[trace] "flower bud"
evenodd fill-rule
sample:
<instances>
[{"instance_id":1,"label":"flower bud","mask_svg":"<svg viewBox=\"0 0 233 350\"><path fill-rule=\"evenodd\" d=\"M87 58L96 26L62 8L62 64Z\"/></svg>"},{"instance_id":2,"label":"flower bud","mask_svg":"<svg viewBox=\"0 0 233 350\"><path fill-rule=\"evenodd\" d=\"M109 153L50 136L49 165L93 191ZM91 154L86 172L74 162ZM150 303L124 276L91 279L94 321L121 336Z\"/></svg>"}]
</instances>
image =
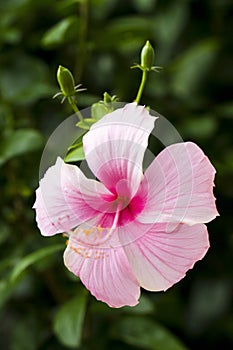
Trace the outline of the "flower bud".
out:
<instances>
[{"instance_id":1,"label":"flower bud","mask_svg":"<svg viewBox=\"0 0 233 350\"><path fill-rule=\"evenodd\" d=\"M60 65L57 71L57 79L60 86L62 92L64 96L71 96L75 94L76 92L74 83L74 79L72 73L66 68Z\"/></svg>"},{"instance_id":2,"label":"flower bud","mask_svg":"<svg viewBox=\"0 0 233 350\"><path fill-rule=\"evenodd\" d=\"M154 50L152 46L148 40L142 49L141 54L141 66L142 68L147 70L150 71L153 65L154 59Z\"/></svg>"}]
</instances>

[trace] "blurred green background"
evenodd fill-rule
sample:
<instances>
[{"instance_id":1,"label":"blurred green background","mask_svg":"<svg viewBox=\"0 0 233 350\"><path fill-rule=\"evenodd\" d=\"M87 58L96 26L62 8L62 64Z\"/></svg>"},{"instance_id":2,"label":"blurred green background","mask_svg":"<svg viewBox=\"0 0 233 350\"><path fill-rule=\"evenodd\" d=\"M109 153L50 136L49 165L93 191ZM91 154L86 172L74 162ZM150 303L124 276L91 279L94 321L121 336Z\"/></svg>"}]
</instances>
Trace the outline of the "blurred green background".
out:
<instances>
[{"instance_id":1,"label":"blurred green background","mask_svg":"<svg viewBox=\"0 0 233 350\"><path fill-rule=\"evenodd\" d=\"M232 49L232 28L233 4L231 0L179 0L175 1L149 0L39 0L0 0L0 184L1 188L0 243L1 247L0 274L0 348L5 350L102 349L150 349L159 350L210 349L233 349L232 278L233 226L232 222L233 176L233 107L232 94L233 70L231 53ZM65 242L62 237L42 238L36 226L32 207L38 182L38 172L41 154L46 140L57 125L73 112L65 102L61 107L59 99L52 100L52 96L57 92L56 71L59 64L67 67L74 73L77 83L82 82L88 91L79 95L78 106L83 108L101 99L103 91L118 95L121 101L131 101L135 98L140 81L140 71L128 68L139 60L139 52L148 38L156 49L156 64L165 67L159 74L151 74L141 103L149 105L167 118L177 128L184 140L191 140L197 143L209 157L217 170L215 195L221 216L208 225L210 235L211 247L206 257L187 273L186 278L165 293L151 293L143 291L141 302L136 308L111 309L87 295L80 283L64 268L62 257ZM85 316L86 303L89 308Z\"/></svg>"}]
</instances>

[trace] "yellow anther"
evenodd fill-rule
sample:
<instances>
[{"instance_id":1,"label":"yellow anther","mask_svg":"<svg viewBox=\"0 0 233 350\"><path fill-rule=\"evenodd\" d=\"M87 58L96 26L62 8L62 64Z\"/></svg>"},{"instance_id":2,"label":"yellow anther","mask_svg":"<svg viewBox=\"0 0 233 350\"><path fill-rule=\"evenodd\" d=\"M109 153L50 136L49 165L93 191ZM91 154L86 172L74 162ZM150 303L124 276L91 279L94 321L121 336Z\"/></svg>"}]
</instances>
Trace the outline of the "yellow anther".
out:
<instances>
[{"instance_id":1,"label":"yellow anther","mask_svg":"<svg viewBox=\"0 0 233 350\"><path fill-rule=\"evenodd\" d=\"M70 246L70 250L71 248L75 253L80 254L81 254L81 253L80 249L76 248L72 246Z\"/></svg>"},{"instance_id":2,"label":"yellow anther","mask_svg":"<svg viewBox=\"0 0 233 350\"><path fill-rule=\"evenodd\" d=\"M85 229L84 232L87 236L88 235L93 231L89 229Z\"/></svg>"},{"instance_id":3,"label":"yellow anther","mask_svg":"<svg viewBox=\"0 0 233 350\"><path fill-rule=\"evenodd\" d=\"M104 230L104 227L103 229L99 223L97 229L99 232L100 232Z\"/></svg>"}]
</instances>

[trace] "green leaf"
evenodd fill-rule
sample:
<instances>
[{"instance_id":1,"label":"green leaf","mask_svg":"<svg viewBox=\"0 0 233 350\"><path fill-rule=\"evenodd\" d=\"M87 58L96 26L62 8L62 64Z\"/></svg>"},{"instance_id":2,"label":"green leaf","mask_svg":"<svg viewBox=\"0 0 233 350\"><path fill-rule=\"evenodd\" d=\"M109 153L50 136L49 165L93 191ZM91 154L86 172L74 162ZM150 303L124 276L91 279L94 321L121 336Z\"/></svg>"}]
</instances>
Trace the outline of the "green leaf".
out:
<instances>
[{"instance_id":1,"label":"green leaf","mask_svg":"<svg viewBox=\"0 0 233 350\"><path fill-rule=\"evenodd\" d=\"M9 238L11 230L10 231L10 226L8 226L5 222L1 221L0 222L0 245L5 243Z\"/></svg>"},{"instance_id":2,"label":"green leaf","mask_svg":"<svg viewBox=\"0 0 233 350\"><path fill-rule=\"evenodd\" d=\"M20 322L16 322L13 328L11 336L11 350L37 350L40 348L41 344L48 336L48 331L45 324L41 319L36 317L31 313L25 313L20 316Z\"/></svg>"},{"instance_id":3,"label":"green leaf","mask_svg":"<svg viewBox=\"0 0 233 350\"><path fill-rule=\"evenodd\" d=\"M144 16L130 15L132 16L119 17L111 21L110 26L109 24L108 30L110 31L111 35L115 34L115 35L119 34L123 34L123 35L127 32L144 35L148 34L148 32L151 32L151 19L149 19L145 16Z\"/></svg>"},{"instance_id":4,"label":"green leaf","mask_svg":"<svg viewBox=\"0 0 233 350\"><path fill-rule=\"evenodd\" d=\"M66 161L64 162L73 162L80 161L86 158L84 153L83 146L82 142L80 142L76 144L71 146L69 149L69 151L64 160Z\"/></svg>"},{"instance_id":5,"label":"green leaf","mask_svg":"<svg viewBox=\"0 0 233 350\"><path fill-rule=\"evenodd\" d=\"M170 60L170 56L174 54L179 38L184 27L188 20L188 7L186 2L177 2L175 1L170 3L162 9L156 13L153 23L153 28L159 45L159 52L156 51L156 55L158 52L160 63L161 61L163 65Z\"/></svg>"},{"instance_id":6,"label":"green leaf","mask_svg":"<svg viewBox=\"0 0 233 350\"><path fill-rule=\"evenodd\" d=\"M94 120L98 120L100 119L105 115L110 112L109 108L102 102L103 103L98 102L96 103L94 103L91 108L91 112L92 118L96 119ZM113 108L112 109L113 111Z\"/></svg>"},{"instance_id":7,"label":"green leaf","mask_svg":"<svg viewBox=\"0 0 233 350\"><path fill-rule=\"evenodd\" d=\"M26 256L16 265L11 274L10 280L13 282L30 266L47 257L65 248L63 244L57 244L55 245L50 246L43 248L42 248Z\"/></svg>"},{"instance_id":8,"label":"green leaf","mask_svg":"<svg viewBox=\"0 0 233 350\"><path fill-rule=\"evenodd\" d=\"M47 96L52 96L54 90L49 79L49 74L47 66L40 60L31 56L20 53L16 51L10 57L6 56L0 67L0 94L2 95L3 99L15 105L24 105L35 102L40 98Z\"/></svg>"},{"instance_id":9,"label":"green leaf","mask_svg":"<svg viewBox=\"0 0 233 350\"><path fill-rule=\"evenodd\" d=\"M67 149L70 150L71 150L82 144L82 140L84 135L85 135L87 131L83 130L82 131L82 132L72 145Z\"/></svg>"},{"instance_id":10,"label":"green leaf","mask_svg":"<svg viewBox=\"0 0 233 350\"><path fill-rule=\"evenodd\" d=\"M13 283L11 283L7 280L1 280L0 283L0 309L10 297L14 290L15 286L15 284Z\"/></svg>"},{"instance_id":11,"label":"green leaf","mask_svg":"<svg viewBox=\"0 0 233 350\"><path fill-rule=\"evenodd\" d=\"M197 92L202 80L203 80L214 62L219 48L218 42L213 39L208 39L198 43L194 46L187 50L181 57L177 59L173 66L174 72L172 78L172 84L171 86L174 93L176 95L183 98L190 98L190 94L191 95Z\"/></svg>"},{"instance_id":12,"label":"green leaf","mask_svg":"<svg viewBox=\"0 0 233 350\"><path fill-rule=\"evenodd\" d=\"M139 16L133 15L131 16L125 16L119 17L111 21L108 26L104 27L104 41L103 38L103 28L95 28L95 32L92 33L93 38L96 47L100 50L113 49L113 48L122 53L137 52L137 54L145 42L145 38L150 38L153 34L153 20L145 16Z\"/></svg>"},{"instance_id":13,"label":"green leaf","mask_svg":"<svg viewBox=\"0 0 233 350\"><path fill-rule=\"evenodd\" d=\"M1 165L8 160L14 157L33 151L40 149L43 146L44 142L42 135L37 131L33 129L19 129L8 134L4 136L0 146L0 165Z\"/></svg>"},{"instance_id":14,"label":"green leaf","mask_svg":"<svg viewBox=\"0 0 233 350\"><path fill-rule=\"evenodd\" d=\"M215 109L217 114L222 118L233 119L233 102L226 102L228 103L221 104L221 105L216 107Z\"/></svg>"},{"instance_id":15,"label":"green leaf","mask_svg":"<svg viewBox=\"0 0 233 350\"><path fill-rule=\"evenodd\" d=\"M59 3L56 3L56 6L60 9L58 10L63 11L60 13L64 13L64 10L68 7L70 7L74 5L74 6L78 4L76 3L82 3L86 1L87 0L62 0L64 1L59 1Z\"/></svg>"},{"instance_id":16,"label":"green leaf","mask_svg":"<svg viewBox=\"0 0 233 350\"><path fill-rule=\"evenodd\" d=\"M85 130L89 130L92 125L93 124L97 121L96 120L92 118L86 118L82 121L79 121L76 125L76 126Z\"/></svg>"},{"instance_id":17,"label":"green leaf","mask_svg":"<svg viewBox=\"0 0 233 350\"><path fill-rule=\"evenodd\" d=\"M121 310L130 314L152 314L155 310L155 308L153 302L145 295L141 295L140 300L140 301L137 305L133 307L127 306L123 307Z\"/></svg>"},{"instance_id":18,"label":"green leaf","mask_svg":"<svg viewBox=\"0 0 233 350\"><path fill-rule=\"evenodd\" d=\"M204 115L201 115L195 118L191 118L191 117L186 121L184 123L183 129L183 133L189 137L198 138L207 138L213 136L217 129L218 125L214 115L208 114Z\"/></svg>"},{"instance_id":19,"label":"green leaf","mask_svg":"<svg viewBox=\"0 0 233 350\"><path fill-rule=\"evenodd\" d=\"M188 314L186 325L187 329L194 334L198 334L202 333L216 320L223 315L229 310L231 306L232 296L232 286L230 281L226 279L202 279L195 282L192 288L190 297L191 297L190 303L187 309L187 316Z\"/></svg>"},{"instance_id":20,"label":"green leaf","mask_svg":"<svg viewBox=\"0 0 233 350\"><path fill-rule=\"evenodd\" d=\"M96 122L96 120L92 118L86 118L84 119L84 123L85 123L89 126L90 126ZM77 125L79 124L78 122Z\"/></svg>"},{"instance_id":21,"label":"green leaf","mask_svg":"<svg viewBox=\"0 0 233 350\"><path fill-rule=\"evenodd\" d=\"M82 289L76 297L66 303L60 308L55 317L54 322L54 331L57 337L62 344L68 347L72 348L76 348L80 345L81 341L82 329L84 320L88 294L87 294L86 290Z\"/></svg>"},{"instance_id":22,"label":"green leaf","mask_svg":"<svg viewBox=\"0 0 233 350\"><path fill-rule=\"evenodd\" d=\"M63 43L68 39L70 35L73 30L71 30L71 27L77 27L78 23L78 17L74 16L70 16L62 20L55 25L46 32L42 39L42 45L46 47L59 45Z\"/></svg>"},{"instance_id":23,"label":"green leaf","mask_svg":"<svg viewBox=\"0 0 233 350\"><path fill-rule=\"evenodd\" d=\"M154 8L157 1L158 0L133 0L133 5L137 10L140 13L148 13L154 10L152 9Z\"/></svg>"},{"instance_id":24,"label":"green leaf","mask_svg":"<svg viewBox=\"0 0 233 350\"><path fill-rule=\"evenodd\" d=\"M133 316L128 316L117 321L117 323L113 329L113 333L114 337L123 341L128 344L145 349L152 350L187 350L187 348L169 331L164 327L150 319L145 317Z\"/></svg>"}]
</instances>

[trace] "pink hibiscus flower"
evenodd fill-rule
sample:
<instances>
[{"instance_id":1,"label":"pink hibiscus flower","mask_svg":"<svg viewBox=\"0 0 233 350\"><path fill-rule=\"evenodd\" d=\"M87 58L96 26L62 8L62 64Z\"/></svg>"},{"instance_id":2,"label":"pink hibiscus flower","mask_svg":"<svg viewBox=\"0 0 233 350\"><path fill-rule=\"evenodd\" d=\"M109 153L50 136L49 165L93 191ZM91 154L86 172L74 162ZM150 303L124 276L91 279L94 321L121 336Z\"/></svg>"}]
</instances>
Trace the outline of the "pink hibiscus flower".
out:
<instances>
[{"instance_id":1,"label":"pink hibiscus flower","mask_svg":"<svg viewBox=\"0 0 233 350\"><path fill-rule=\"evenodd\" d=\"M49 236L66 231L69 238L64 255L64 261L67 268L80 278L83 283L95 297L113 307L129 306L137 305L140 294L140 286L151 291L166 290L185 276L186 272L199 260L203 258L209 247L208 233L205 224L218 215L213 194L213 183L215 170L200 148L191 142L173 144L165 148L152 162L143 174L142 168L143 160L149 136L154 127L155 118L143 107L133 103L104 116L101 120L94 124L84 137L83 142L86 159L90 169L99 181L87 178L77 166L65 164L62 159L58 158L56 164L48 169L36 192L36 201L34 205L38 226L42 235Z\"/></svg>"}]
</instances>

